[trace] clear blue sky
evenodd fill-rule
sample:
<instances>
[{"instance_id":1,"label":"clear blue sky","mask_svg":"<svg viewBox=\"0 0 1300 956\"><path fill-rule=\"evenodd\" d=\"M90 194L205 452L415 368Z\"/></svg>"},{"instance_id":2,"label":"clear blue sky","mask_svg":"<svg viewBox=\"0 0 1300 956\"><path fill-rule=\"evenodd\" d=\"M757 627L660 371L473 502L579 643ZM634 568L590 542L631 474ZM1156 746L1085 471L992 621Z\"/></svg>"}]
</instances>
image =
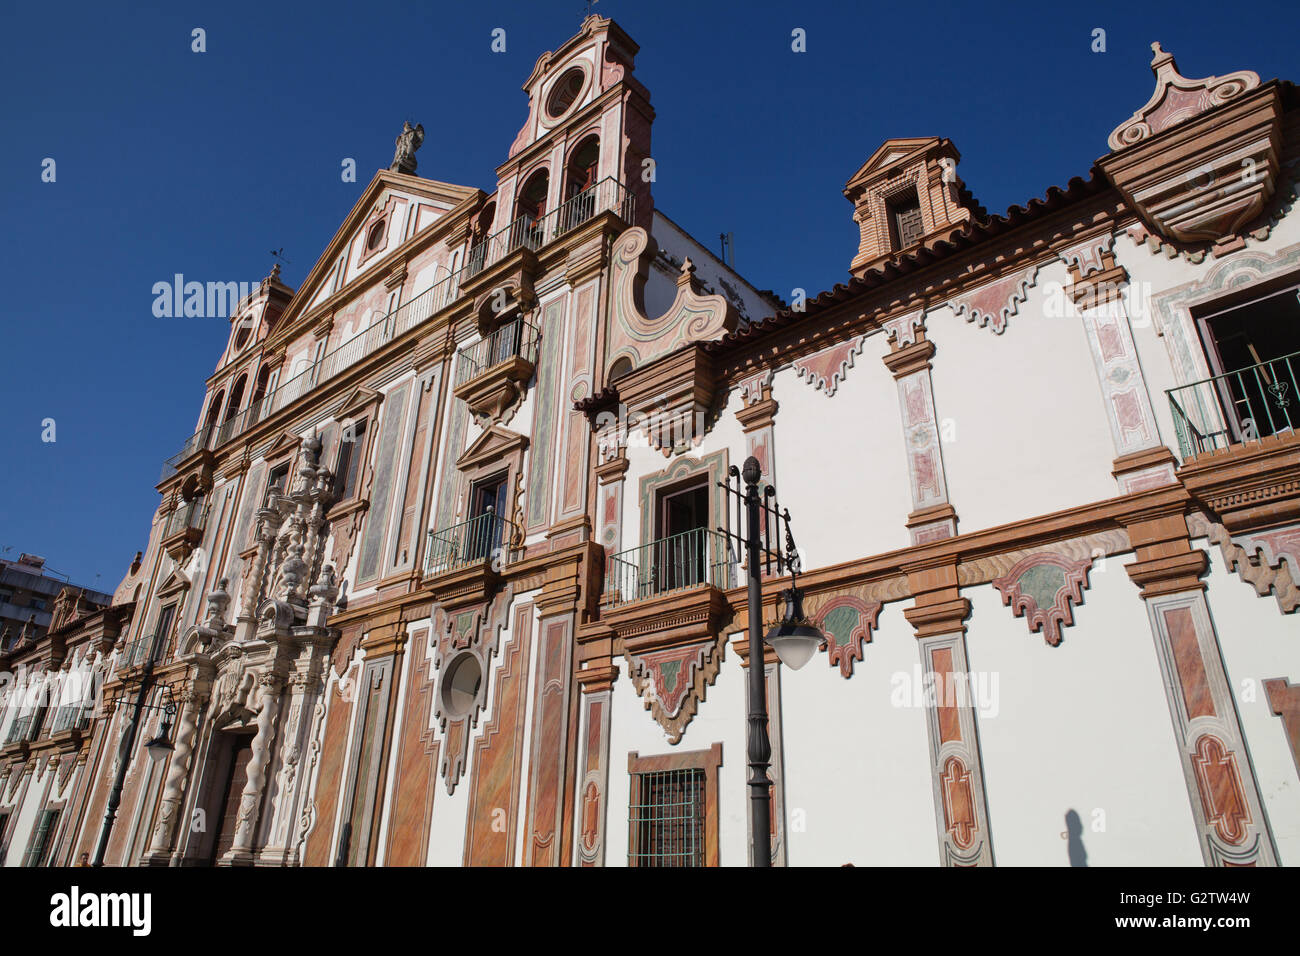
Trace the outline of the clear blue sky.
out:
<instances>
[{"instance_id":1,"label":"clear blue sky","mask_svg":"<svg viewBox=\"0 0 1300 956\"><path fill-rule=\"evenodd\" d=\"M0 379L0 548L38 553L77 582L112 590L146 540L160 466L193 431L203 393L229 329L218 319L154 318L152 286L178 272L198 281L254 281L268 272L271 249L285 248L285 281L297 287L376 169L388 165L403 119L424 123L419 174L488 190L526 113L521 85L539 55L575 33L585 11L582 0L435 3L221 2L7 4L0 18L0 191L5 229ZM1205 3L1050 4L601 1L593 11L615 18L641 46L634 73L652 92L657 205L711 247L722 230L734 232L737 268L760 288L821 290L844 278L857 241L841 186L882 140L892 136L947 135L963 153L960 176L992 213L1087 172L1112 129L1143 104L1153 88L1149 43L1159 38L1190 77L1254 69L1264 78L1298 79L1292 3L1260 2L1237 8ZM357 159L357 183L341 182L340 162ZM507 52L491 53L491 30L506 29ZM207 53L190 52L194 27L206 30ZM791 52L791 30L806 30L807 53ZM1091 53L1092 30L1106 29L1106 53ZM45 157L56 159L57 182L40 181ZM56 420L56 442L41 442L45 418Z\"/></svg>"}]
</instances>

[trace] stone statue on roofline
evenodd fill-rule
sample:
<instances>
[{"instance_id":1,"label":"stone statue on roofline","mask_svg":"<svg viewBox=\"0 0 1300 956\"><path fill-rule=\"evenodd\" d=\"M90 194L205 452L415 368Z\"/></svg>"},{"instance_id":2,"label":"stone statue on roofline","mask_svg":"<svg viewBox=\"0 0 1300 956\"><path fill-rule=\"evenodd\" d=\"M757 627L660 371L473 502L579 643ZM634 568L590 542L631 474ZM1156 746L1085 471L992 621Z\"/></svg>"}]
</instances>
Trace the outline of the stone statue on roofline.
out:
<instances>
[{"instance_id":1,"label":"stone statue on roofline","mask_svg":"<svg viewBox=\"0 0 1300 956\"><path fill-rule=\"evenodd\" d=\"M396 148L393 160L389 170L410 175L414 175L417 165L415 154L422 144L424 139L424 130L421 123L413 127L407 120L395 142Z\"/></svg>"}]
</instances>

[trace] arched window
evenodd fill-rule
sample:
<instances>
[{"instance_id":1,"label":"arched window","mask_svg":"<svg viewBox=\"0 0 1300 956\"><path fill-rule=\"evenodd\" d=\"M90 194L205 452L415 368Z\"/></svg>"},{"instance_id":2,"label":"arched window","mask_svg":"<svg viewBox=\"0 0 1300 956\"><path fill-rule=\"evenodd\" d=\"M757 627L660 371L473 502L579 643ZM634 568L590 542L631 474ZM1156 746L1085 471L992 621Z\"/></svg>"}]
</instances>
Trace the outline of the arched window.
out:
<instances>
[{"instance_id":1,"label":"arched window","mask_svg":"<svg viewBox=\"0 0 1300 956\"><path fill-rule=\"evenodd\" d=\"M612 383L623 377L632 371L632 362L629 356L621 356L611 367L608 374L608 382Z\"/></svg>"},{"instance_id":2,"label":"arched window","mask_svg":"<svg viewBox=\"0 0 1300 956\"><path fill-rule=\"evenodd\" d=\"M224 398L224 389L220 389L212 398L205 421L205 427L213 427L219 423L222 405Z\"/></svg>"},{"instance_id":3,"label":"arched window","mask_svg":"<svg viewBox=\"0 0 1300 956\"><path fill-rule=\"evenodd\" d=\"M271 372L271 366L265 363L260 369L256 380L253 394L249 405L255 406L265 398Z\"/></svg>"},{"instance_id":4,"label":"arched window","mask_svg":"<svg viewBox=\"0 0 1300 956\"><path fill-rule=\"evenodd\" d=\"M545 215L547 199L549 191L549 172L544 169L538 171L530 178L521 191L517 203L517 216L528 216L534 219L539 219Z\"/></svg>"},{"instance_id":5,"label":"arched window","mask_svg":"<svg viewBox=\"0 0 1300 956\"><path fill-rule=\"evenodd\" d=\"M599 138L593 134L585 139L571 152L565 172L565 195L566 201L559 229L564 232L590 219L596 210L596 192L595 187L599 156Z\"/></svg>"},{"instance_id":6,"label":"arched window","mask_svg":"<svg viewBox=\"0 0 1300 956\"><path fill-rule=\"evenodd\" d=\"M245 389L247 376L241 374L232 390L224 420L229 421L239 411Z\"/></svg>"},{"instance_id":7,"label":"arched window","mask_svg":"<svg viewBox=\"0 0 1300 956\"><path fill-rule=\"evenodd\" d=\"M589 188L595 184L598 166L600 145L598 136L593 135L584 139L571 153L566 169L567 182L566 199Z\"/></svg>"},{"instance_id":8,"label":"arched window","mask_svg":"<svg viewBox=\"0 0 1300 956\"><path fill-rule=\"evenodd\" d=\"M526 183L517 200L517 219L525 219L515 229L515 233L508 237L507 254L522 245L526 245L533 250L539 248L543 240L543 228L540 223L546 213L547 201L549 190L549 172L543 169L534 174Z\"/></svg>"}]
</instances>

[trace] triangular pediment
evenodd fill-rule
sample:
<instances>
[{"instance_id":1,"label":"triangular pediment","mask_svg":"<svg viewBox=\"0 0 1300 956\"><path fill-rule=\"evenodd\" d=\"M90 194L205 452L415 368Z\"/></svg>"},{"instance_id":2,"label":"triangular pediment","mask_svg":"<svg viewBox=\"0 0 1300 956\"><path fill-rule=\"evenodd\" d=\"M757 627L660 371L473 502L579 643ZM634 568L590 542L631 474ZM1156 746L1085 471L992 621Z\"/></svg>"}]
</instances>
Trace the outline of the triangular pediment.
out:
<instances>
[{"instance_id":1,"label":"triangular pediment","mask_svg":"<svg viewBox=\"0 0 1300 956\"><path fill-rule=\"evenodd\" d=\"M334 416L336 421L343 421L358 417L365 411L378 403L382 400L382 394L373 389L362 386L355 389L347 398Z\"/></svg>"},{"instance_id":2,"label":"triangular pediment","mask_svg":"<svg viewBox=\"0 0 1300 956\"><path fill-rule=\"evenodd\" d=\"M416 202L449 215L462 206L470 207L484 196L481 190L386 170L379 170L364 190L298 289L278 323L274 336L278 342L289 337L296 321L313 307L348 286L379 281L391 268L395 252L426 230L405 230L399 242L387 243L387 251L368 260L361 272L346 277L347 281L339 283L336 274L340 259L354 260L356 243L366 241L363 233L384 209L396 200L406 203ZM402 231L404 216L397 216L389 228Z\"/></svg>"},{"instance_id":3,"label":"triangular pediment","mask_svg":"<svg viewBox=\"0 0 1300 956\"><path fill-rule=\"evenodd\" d=\"M456 462L457 468L463 470L503 457L528 447L528 437L499 425L493 424L486 429L467 449Z\"/></svg>"},{"instance_id":4,"label":"triangular pediment","mask_svg":"<svg viewBox=\"0 0 1300 956\"><path fill-rule=\"evenodd\" d=\"M894 167L909 164L942 141L937 137L920 137L918 138L895 138L885 141L851 177L845 187L847 191L864 182L875 178L882 173Z\"/></svg>"},{"instance_id":5,"label":"triangular pediment","mask_svg":"<svg viewBox=\"0 0 1300 956\"><path fill-rule=\"evenodd\" d=\"M266 450L263 456L267 461L290 456L296 452L302 443L300 437L294 433L286 430L279 435Z\"/></svg>"},{"instance_id":6,"label":"triangular pediment","mask_svg":"<svg viewBox=\"0 0 1300 956\"><path fill-rule=\"evenodd\" d=\"M163 599L173 596L189 588L192 583L190 579L184 572L183 568L179 566L172 571L158 588L156 594L158 598Z\"/></svg>"}]
</instances>

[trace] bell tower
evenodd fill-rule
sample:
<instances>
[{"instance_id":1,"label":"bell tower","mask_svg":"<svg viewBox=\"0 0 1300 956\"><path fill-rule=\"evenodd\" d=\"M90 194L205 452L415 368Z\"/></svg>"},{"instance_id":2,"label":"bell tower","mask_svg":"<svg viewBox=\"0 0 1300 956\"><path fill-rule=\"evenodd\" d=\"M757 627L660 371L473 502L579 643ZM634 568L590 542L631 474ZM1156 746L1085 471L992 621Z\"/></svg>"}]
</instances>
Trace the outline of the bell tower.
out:
<instances>
[{"instance_id":1,"label":"bell tower","mask_svg":"<svg viewBox=\"0 0 1300 956\"><path fill-rule=\"evenodd\" d=\"M523 87L529 99L527 119L511 146L506 162L498 168L498 185L491 225L481 223L480 230L500 230L524 215L535 221L601 183L618 182L634 195L634 224L648 227L652 218L650 132L654 116L647 89L631 75L638 45L611 19L589 14L576 35L554 51L541 54Z\"/></svg>"}]
</instances>

